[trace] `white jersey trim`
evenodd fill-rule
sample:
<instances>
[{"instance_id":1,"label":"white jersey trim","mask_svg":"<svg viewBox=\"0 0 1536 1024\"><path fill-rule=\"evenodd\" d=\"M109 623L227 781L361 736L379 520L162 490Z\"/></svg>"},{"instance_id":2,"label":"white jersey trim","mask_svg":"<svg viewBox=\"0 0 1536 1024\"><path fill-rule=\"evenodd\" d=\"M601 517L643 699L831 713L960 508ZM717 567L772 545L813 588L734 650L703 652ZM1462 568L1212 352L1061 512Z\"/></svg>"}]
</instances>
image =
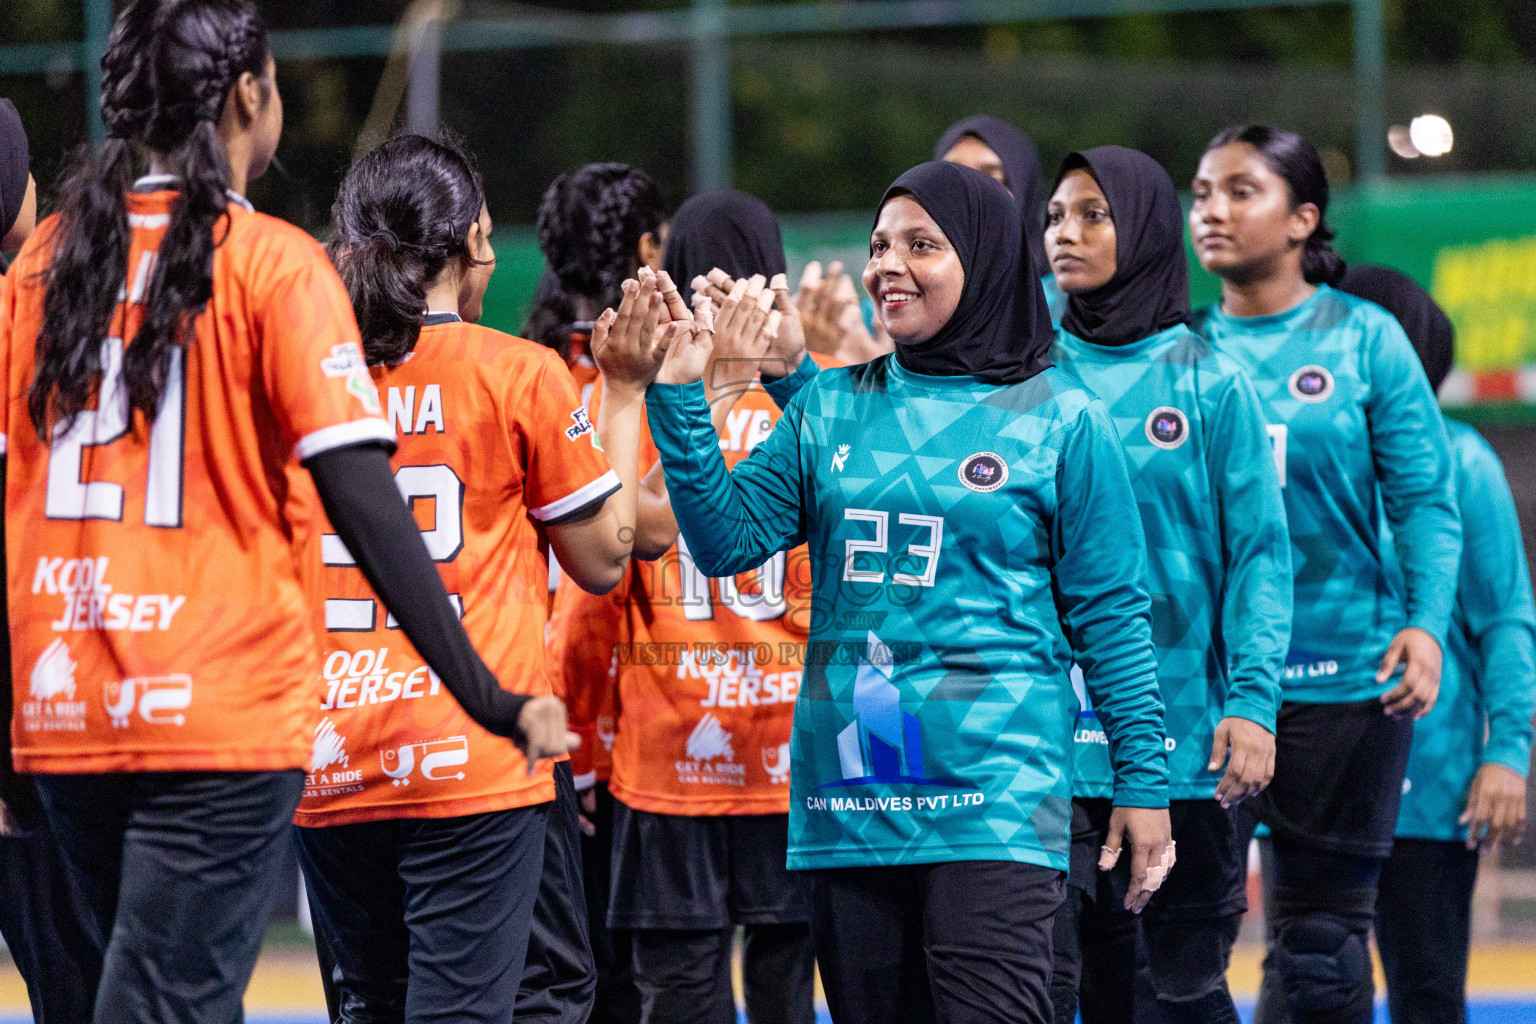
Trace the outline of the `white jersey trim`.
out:
<instances>
[{"instance_id":1,"label":"white jersey trim","mask_svg":"<svg viewBox=\"0 0 1536 1024\"><path fill-rule=\"evenodd\" d=\"M531 510L531 516L542 522L557 519L581 509L588 504L612 493L621 487L621 482L614 471L610 470L605 474L566 496L539 508Z\"/></svg>"},{"instance_id":2,"label":"white jersey trim","mask_svg":"<svg viewBox=\"0 0 1536 1024\"><path fill-rule=\"evenodd\" d=\"M367 417L349 422L337 424L314 431L300 439L294 449L296 457L302 462L318 454L338 448L371 441L382 441L387 443L392 451L396 445L396 436L388 421L378 417Z\"/></svg>"},{"instance_id":3,"label":"white jersey trim","mask_svg":"<svg viewBox=\"0 0 1536 1024\"><path fill-rule=\"evenodd\" d=\"M596 775L596 769L589 772L573 776L574 789L578 792L582 792L594 788L597 780Z\"/></svg>"},{"instance_id":4,"label":"white jersey trim","mask_svg":"<svg viewBox=\"0 0 1536 1024\"><path fill-rule=\"evenodd\" d=\"M131 187L132 191L160 190L167 186L174 186L181 180L178 176L171 174L148 174L136 179ZM248 212L255 212L254 207L246 197L230 189L226 189L226 196L232 202L242 207ZM150 228L159 228L169 221L169 215L157 215L150 218L151 223L137 224L130 225Z\"/></svg>"},{"instance_id":5,"label":"white jersey trim","mask_svg":"<svg viewBox=\"0 0 1536 1024\"><path fill-rule=\"evenodd\" d=\"M4 456L7 452L7 435L0 433L0 456Z\"/></svg>"}]
</instances>

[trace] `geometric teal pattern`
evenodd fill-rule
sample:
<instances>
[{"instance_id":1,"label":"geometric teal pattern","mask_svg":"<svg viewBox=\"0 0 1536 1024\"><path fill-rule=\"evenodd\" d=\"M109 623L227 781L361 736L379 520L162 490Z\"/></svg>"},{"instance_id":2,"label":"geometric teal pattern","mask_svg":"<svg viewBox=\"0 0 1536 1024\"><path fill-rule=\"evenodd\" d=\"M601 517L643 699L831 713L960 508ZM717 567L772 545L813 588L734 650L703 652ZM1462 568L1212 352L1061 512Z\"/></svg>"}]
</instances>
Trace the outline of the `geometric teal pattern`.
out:
<instances>
[{"instance_id":1,"label":"geometric teal pattern","mask_svg":"<svg viewBox=\"0 0 1536 1024\"><path fill-rule=\"evenodd\" d=\"M1283 686L1284 700L1323 703L1368 700L1396 684L1375 682L1375 672L1395 633L1412 624L1444 642L1449 623L1461 542L1449 451L1442 417L1418 359L1396 319L1374 304L1320 284L1313 295L1288 311L1268 316L1233 317L1212 306L1196 314L1190 326L1245 369L1257 392L1274 437L1292 543L1293 622ZM1381 524L1383 513L1396 539L1402 575L1386 572Z\"/></svg>"},{"instance_id":2,"label":"geometric teal pattern","mask_svg":"<svg viewBox=\"0 0 1536 1024\"><path fill-rule=\"evenodd\" d=\"M1106 404L1124 452L1148 548L1148 576L1159 685L1165 709L1171 800L1213 797L1221 773L1206 770L1216 727L1222 717L1244 717L1273 732L1291 623L1290 545L1277 471L1261 408L1251 383L1233 360L1213 350L1209 343L1180 325L1123 346L1097 345L1061 330L1052 354L1055 365L1081 379ZM1109 797L1112 783L1107 747L1092 710L1085 708L1078 720L1074 796Z\"/></svg>"},{"instance_id":3,"label":"geometric teal pattern","mask_svg":"<svg viewBox=\"0 0 1536 1024\"><path fill-rule=\"evenodd\" d=\"M805 373L774 432L728 474L698 386L653 385L648 394L649 421L663 464L672 505L697 565L710 577L744 571L803 541L809 545L812 603L808 656L791 734L790 867L794 869L1003 859L1066 869L1069 841L1072 741L1077 706L1068 671L1080 663L1116 747L1116 792L1128 806L1166 806L1166 759L1145 586L1145 551L1124 462L1106 409L1078 381L1054 368L1013 386L913 374L889 355L859 366Z\"/></svg>"},{"instance_id":4,"label":"geometric teal pattern","mask_svg":"<svg viewBox=\"0 0 1536 1024\"><path fill-rule=\"evenodd\" d=\"M1397 829L1398 836L1447 840L1464 840L1466 829L1458 823L1472 779L1481 763L1505 764L1522 775L1529 771L1533 712L1536 708L1536 617L1528 566L1514 501L1499 460L1487 442L1471 426L1447 420L1464 538L1456 604L1446 647L1438 702L1428 715L1416 723Z\"/></svg>"}]
</instances>

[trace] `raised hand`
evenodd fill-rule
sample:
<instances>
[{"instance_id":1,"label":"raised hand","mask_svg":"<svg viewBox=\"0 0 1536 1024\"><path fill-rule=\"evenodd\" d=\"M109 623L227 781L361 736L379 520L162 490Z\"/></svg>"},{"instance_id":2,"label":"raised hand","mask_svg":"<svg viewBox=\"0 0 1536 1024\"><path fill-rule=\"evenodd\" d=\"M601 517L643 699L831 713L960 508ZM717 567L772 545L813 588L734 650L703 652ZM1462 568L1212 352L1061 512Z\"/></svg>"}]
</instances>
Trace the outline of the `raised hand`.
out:
<instances>
[{"instance_id":1,"label":"raised hand","mask_svg":"<svg viewBox=\"0 0 1536 1024\"><path fill-rule=\"evenodd\" d=\"M713 354L706 382L711 391L711 401L722 395L738 395L750 386L757 373L760 362L767 350L782 318L774 315L772 293L766 289L767 280L761 275L754 275L748 279L735 281L716 313Z\"/></svg>"},{"instance_id":2,"label":"raised hand","mask_svg":"<svg viewBox=\"0 0 1536 1024\"><path fill-rule=\"evenodd\" d=\"M626 280L621 286L623 297L618 310L608 309L594 322L590 349L607 385L642 390L657 376L664 352L658 332L663 313L668 309L668 303L658 292L658 280L646 267L638 278Z\"/></svg>"},{"instance_id":3,"label":"raised hand","mask_svg":"<svg viewBox=\"0 0 1536 1024\"><path fill-rule=\"evenodd\" d=\"M803 271L795 301L801 316L805 343L810 350L830 355L836 354L842 346L844 332L843 315L848 303L839 292L839 281L843 274L843 264L835 261L827 266L825 276L820 261L810 261Z\"/></svg>"},{"instance_id":4,"label":"raised hand","mask_svg":"<svg viewBox=\"0 0 1536 1024\"><path fill-rule=\"evenodd\" d=\"M768 282L766 294L771 295L771 307L754 346L762 345L759 370L767 376L777 377L789 376L805 356L806 348L799 310L788 291L786 274L777 274ZM723 308L740 282L734 281L721 269L715 268L706 276L696 277L690 285L696 294L707 295L716 306ZM751 278L745 298L750 299ZM717 359L722 350L717 345ZM734 378L740 375L733 372L729 375Z\"/></svg>"},{"instance_id":5,"label":"raised hand","mask_svg":"<svg viewBox=\"0 0 1536 1024\"><path fill-rule=\"evenodd\" d=\"M687 384L701 381L711 357L716 329L712 309L706 296L696 295L694 301L694 314L690 322L674 321L666 324L665 352L664 359L655 379L658 383Z\"/></svg>"}]
</instances>

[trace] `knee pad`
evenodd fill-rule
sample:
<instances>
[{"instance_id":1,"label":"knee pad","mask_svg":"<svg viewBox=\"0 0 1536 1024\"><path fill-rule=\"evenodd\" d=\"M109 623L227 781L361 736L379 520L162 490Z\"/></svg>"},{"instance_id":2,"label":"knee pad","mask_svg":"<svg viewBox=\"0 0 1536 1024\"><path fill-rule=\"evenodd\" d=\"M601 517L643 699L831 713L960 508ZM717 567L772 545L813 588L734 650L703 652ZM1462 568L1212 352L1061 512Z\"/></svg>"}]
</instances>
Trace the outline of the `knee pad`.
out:
<instances>
[{"instance_id":1,"label":"knee pad","mask_svg":"<svg viewBox=\"0 0 1536 1024\"><path fill-rule=\"evenodd\" d=\"M1306 1022L1346 1022L1371 1019L1373 984L1368 939L1375 899L1375 889L1292 890L1277 888L1275 894L1277 924L1274 955L1287 1005L1298 1024Z\"/></svg>"}]
</instances>

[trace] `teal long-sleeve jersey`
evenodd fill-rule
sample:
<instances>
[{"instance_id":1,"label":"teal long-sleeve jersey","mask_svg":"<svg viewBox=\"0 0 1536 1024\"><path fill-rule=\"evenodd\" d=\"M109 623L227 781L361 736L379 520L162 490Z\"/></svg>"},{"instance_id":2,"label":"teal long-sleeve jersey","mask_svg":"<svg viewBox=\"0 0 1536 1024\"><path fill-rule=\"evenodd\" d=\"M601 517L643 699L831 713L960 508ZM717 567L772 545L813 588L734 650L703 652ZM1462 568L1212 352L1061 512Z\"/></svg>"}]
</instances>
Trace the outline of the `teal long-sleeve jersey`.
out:
<instances>
[{"instance_id":1,"label":"teal long-sleeve jersey","mask_svg":"<svg viewBox=\"0 0 1536 1024\"><path fill-rule=\"evenodd\" d=\"M1104 405L1072 377L1054 368L1013 386L913 374L887 355L864 365L814 373L814 365L768 387L780 397L795 393L771 435L731 472L724 467L701 387L653 385L647 396L650 427L664 466L672 506L696 563L707 576L726 575L762 564L773 552L809 543L813 618L792 736L789 867L796 869L1007 859L1066 870L1069 842L1072 736L1077 707L1068 669L1079 663L1112 745L1117 800L1128 806L1161 807L1167 803L1167 767L1145 584L1145 546L1123 457Z\"/></svg>"},{"instance_id":2,"label":"teal long-sleeve jersey","mask_svg":"<svg viewBox=\"0 0 1536 1024\"><path fill-rule=\"evenodd\" d=\"M1052 353L1055 364L1083 381L1106 405L1124 451L1147 543L1154 646L1165 713L1171 800L1213 797L1221 773L1207 770L1216 727L1222 717L1244 717L1274 732L1292 613L1290 545L1283 500L1262 409L1251 383L1235 362L1180 324L1127 346L1099 346L1061 330ZM1078 720L1074 796L1110 797L1113 781L1104 734L1091 707L1084 707Z\"/></svg>"},{"instance_id":3,"label":"teal long-sleeve jersey","mask_svg":"<svg viewBox=\"0 0 1536 1024\"><path fill-rule=\"evenodd\" d=\"M1436 401L1411 346L1397 321L1382 308L1324 285L1293 309L1269 316L1233 317L1212 306L1197 314L1191 326L1246 370L1263 404L1281 480L1292 545L1294 614L1283 685L1284 700L1319 703L1360 701L1378 696L1394 683L1378 684L1374 676L1393 635L1407 625L1423 628L1445 646L1462 540L1446 434ZM1395 535L1403 572L1400 584L1386 568L1379 525L1383 511Z\"/></svg>"},{"instance_id":4,"label":"teal long-sleeve jersey","mask_svg":"<svg viewBox=\"0 0 1536 1024\"><path fill-rule=\"evenodd\" d=\"M1529 769L1532 737L1531 717L1536 707L1536 617L1528 566L1513 498L1496 454L1482 437L1470 426L1447 420L1464 541L1455 605L1447 640L1438 702L1428 715L1416 722L1396 832L1401 837L1463 841L1467 829L1458 823L1473 776L1483 763L1500 763L1524 775Z\"/></svg>"}]
</instances>

